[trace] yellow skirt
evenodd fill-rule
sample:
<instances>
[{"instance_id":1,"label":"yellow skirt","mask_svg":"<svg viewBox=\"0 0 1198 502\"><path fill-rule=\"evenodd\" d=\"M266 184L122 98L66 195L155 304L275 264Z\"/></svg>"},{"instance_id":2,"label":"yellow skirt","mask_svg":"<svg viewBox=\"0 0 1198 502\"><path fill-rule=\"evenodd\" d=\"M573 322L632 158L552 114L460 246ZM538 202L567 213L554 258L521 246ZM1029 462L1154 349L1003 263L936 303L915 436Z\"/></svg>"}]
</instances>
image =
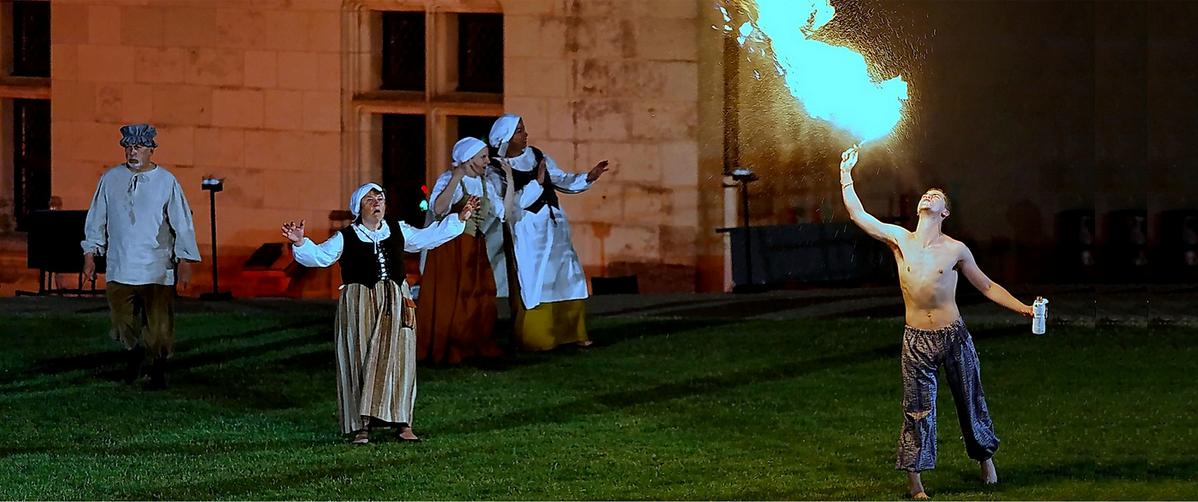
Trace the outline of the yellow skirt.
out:
<instances>
[{"instance_id":1,"label":"yellow skirt","mask_svg":"<svg viewBox=\"0 0 1198 502\"><path fill-rule=\"evenodd\" d=\"M519 309L516 316L515 335L523 350L532 351L550 350L564 344L584 342L588 340L585 324L585 300L573 300L538 304L536 308L529 310Z\"/></svg>"}]
</instances>

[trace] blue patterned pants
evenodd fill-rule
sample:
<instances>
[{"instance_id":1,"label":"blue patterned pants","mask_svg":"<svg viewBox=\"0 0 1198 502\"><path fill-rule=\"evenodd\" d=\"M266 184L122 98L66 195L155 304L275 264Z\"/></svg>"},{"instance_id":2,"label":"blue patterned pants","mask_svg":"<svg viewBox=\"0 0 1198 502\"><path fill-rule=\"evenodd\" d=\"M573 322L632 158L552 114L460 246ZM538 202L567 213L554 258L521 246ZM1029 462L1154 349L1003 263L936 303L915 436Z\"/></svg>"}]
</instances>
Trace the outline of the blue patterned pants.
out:
<instances>
[{"instance_id":1,"label":"blue patterned pants","mask_svg":"<svg viewBox=\"0 0 1198 502\"><path fill-rule=\"evenodd\" d=\"M980 379L980 369L977 354L970 335L962 321L958 320L949 326L935 330L925 330L906 327L902 338L901 366L903 385L903 404L904 415L898 447L896 469L916 472L935 468L936 458L936 419L937 371L943 365L948 385L953 396L964 442L970 458L981 461L991 458L999 446L999 441L993 430Z\"/></svg>"}]
</instances>

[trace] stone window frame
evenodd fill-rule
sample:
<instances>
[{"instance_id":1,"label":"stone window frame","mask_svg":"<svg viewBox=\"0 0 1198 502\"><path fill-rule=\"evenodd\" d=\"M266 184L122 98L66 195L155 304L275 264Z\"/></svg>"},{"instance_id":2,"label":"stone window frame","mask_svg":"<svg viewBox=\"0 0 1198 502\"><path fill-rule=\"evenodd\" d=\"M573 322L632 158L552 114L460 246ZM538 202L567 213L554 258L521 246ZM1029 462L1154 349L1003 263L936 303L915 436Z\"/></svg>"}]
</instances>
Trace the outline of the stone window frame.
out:
<instances>
[{"instance_id":1,"label":"stone window frame","mask_svg":"<svg viewBox=\"0 0 1198 502\"><path fill-rule=\"evenodd\" d=\"M426 156L425 179L429 186L448 166L452 145L458 138L450 136L456 131L456 116L500 116L504 110L502 93L456 92L457 50L456 15L466 13L503 14L499 0L344 0L342 15L342 53L343 149L343 186L351 187L367 181L382 181L382 114L412 114L426 116ZM389 11L425 12L425 91L381 91L381 59L382 14Z\"/></svg>"},{"instance_id":2,"label":"stone window frame","mask_svg":"<svg viewBox=\"0 0 1198 502\"><path fill-rule=\"evenodd\" d=\"M13 1L0 2L0 165L5 166L0 175L5 177L0 183L6 192L0 196L0 200L9 199L8 207L0 208L1 212L12 215L12 225L0 228L0 233L16 229L15 191L16 190L15 167L12 161L14 152L12 139L14 131L13 108L13 100L19 99L38 100L51 100L51 77L39 77L11 76L13 52L12 41Z\"/></svg>"}]
</instances>

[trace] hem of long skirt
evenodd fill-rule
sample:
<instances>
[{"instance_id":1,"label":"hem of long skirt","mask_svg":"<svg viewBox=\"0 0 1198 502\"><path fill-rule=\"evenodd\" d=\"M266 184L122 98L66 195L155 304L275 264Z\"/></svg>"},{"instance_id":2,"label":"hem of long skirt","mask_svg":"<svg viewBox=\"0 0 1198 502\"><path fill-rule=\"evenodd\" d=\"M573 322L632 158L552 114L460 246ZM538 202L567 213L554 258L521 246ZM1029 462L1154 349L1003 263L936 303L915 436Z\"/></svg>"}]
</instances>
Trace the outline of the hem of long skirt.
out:
<instances>
[{"instance_id":1,"label":"hem of long skirt","mask_svg":"<svg viewBox=\"0 0 1198 502\"><path fill-rule=\"evenodd\" d=\"M546 352L552 351L562 346L578 342L567 342L547 347L543 347L537 346L538 347L522 346L520 347L520 351L529 353Z\"/></svg>"},{"instance_id":2,"label":"hem of long skirt","mask_svg":"<svg viewBox=\"0 0 1198 502\"><path fill-rule=\"evenodd\" d=\"M538 301L536 306L530 308L526 306L525 309L530 310L540 307L544 305L555 303L561 303L579 301L584 301L589 299L589 295L576 298L562 298L551 300L542 300ZM520 301L524 301L523 296Z\"/></svg>"},{"instance_id":3,"label":"hem of long skirt","mask_svg":"<svg viewBox=\"0 0 1198 502\"><path fill-rule=\"evenodd\" d=\"M373 416L369 416L376 422L381 423L380 427L392 427L396 426L400 424L404 424L411 427L412 422L411 418L397 420L393 421L385 420L381 418Z\"/></svg>"},{"instance_id":4,"label":"hem of long skirt","mask_svg":"<svg viewBox=\"0 0 1198 502\"><path fill-rule=\"evenodd\" d=\"M896 466L895 470L907 472L914 472L918 473L920 472L934 470L935 466L921 468L911 467Z\"/></svg>"},{"instance_id":5,"label":"hem of long skirt","mask_svg":"<svg viewBox=\"0 0 1198 502\"><path fill-rule=\"evenodd\" d=\"M376 426L379 428L393 427L402 424L412 427L413 420L408 416L406 420L402 419L395 421L389 421L373 415L361 415L366 416L377 422L381 422L383 425ZM347 423L342 423L340 428L343 434L351 434L356 432L360 429L355 429L347 431L347 427L352 428L352 422Z\"/></svg>"}]
</instances>

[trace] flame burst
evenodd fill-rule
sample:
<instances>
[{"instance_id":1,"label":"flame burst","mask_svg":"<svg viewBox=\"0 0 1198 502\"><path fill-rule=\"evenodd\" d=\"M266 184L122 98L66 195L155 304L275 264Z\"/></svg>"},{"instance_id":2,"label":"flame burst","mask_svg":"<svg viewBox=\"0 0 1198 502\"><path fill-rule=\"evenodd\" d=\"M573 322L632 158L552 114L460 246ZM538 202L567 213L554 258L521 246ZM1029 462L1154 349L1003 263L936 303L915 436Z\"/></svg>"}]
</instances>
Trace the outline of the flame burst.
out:
<instances>
[{"instance_id":1,"label":"flame burst","mask_svg":"<svg viewBox=\"0 0 1198 502\"><path fill-rule=\"evenodd\" d=\"M738 38L741 45L769 42L778 70L790 92L802 105L808 114L847 132L862 142L878 139L890 133L902 118L903 105L908 96L907 83L898 76L879 82L872 79L865 58L853 50L813 39L815 33L835 17L835 9L825 0L756 0L757 21L740 26ZM732 20L725 10L721 7L726 22Z\"/></svg>"}]
</instances>

